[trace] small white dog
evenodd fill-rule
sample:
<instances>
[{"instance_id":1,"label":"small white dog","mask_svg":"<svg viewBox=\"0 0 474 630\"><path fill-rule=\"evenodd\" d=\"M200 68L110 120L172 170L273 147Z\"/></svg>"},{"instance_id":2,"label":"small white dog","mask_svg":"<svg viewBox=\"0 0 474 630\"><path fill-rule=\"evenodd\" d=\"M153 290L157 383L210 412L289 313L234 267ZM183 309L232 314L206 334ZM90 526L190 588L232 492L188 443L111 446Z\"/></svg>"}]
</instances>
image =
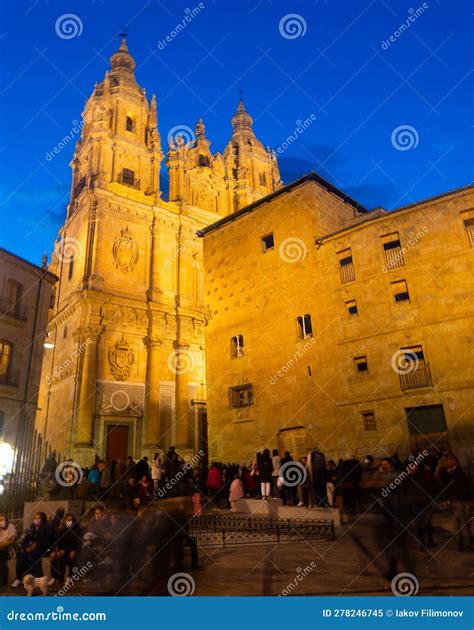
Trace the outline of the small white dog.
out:
<instances>
[{"instance_id":1,"label":"small white dog","mask_svg":"<svg viewBox=\"0 0 474 630\"><path fill-rule=\"evenodd\" d=\"M35 577L31 574L26 574L23 579L23 585L27 592L27 596L32 596L37 588L39 589L44 596L48 595L48 577L44 576L39 578Z\"/></svg>"}]
</instances>

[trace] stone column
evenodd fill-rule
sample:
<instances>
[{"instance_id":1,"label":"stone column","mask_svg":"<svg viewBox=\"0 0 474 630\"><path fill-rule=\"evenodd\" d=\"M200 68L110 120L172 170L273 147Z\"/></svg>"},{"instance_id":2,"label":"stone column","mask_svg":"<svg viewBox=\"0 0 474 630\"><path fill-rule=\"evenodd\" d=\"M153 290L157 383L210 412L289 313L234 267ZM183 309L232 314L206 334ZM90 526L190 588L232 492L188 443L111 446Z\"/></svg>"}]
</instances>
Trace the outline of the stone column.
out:
<instances>
[{"instance_id":1,"label":"stone column","mask_svg":"<svg viewBox=\"0 0 474 630\"><path fill-rule=\"evenodd\" d=\"M158 337L152 336L146 336L144 340L147 351L146 383L145 386L145 413L144 450L151 450L158 444L162 445L162 437L160 431L160 348L163 342Z\"/></svg>"},{"instance_id":2,"label":"stone column","mask_svg":"<svg viewBox=\"0 0 474 630\"><path fill-rule=\"evenodd\" d=\"M194 361L189 349L189 344L185 343L176 344L176 353L174 366L175 374L175 407L176 447L181 449L185 448L189 448L190 422L190 404L188 391L189 373L193 366Z\"/></svg>"},{"instance_id":3,"label":"stone column","mask_svg":"<svg viewBox=\"0 0 474 630\"><path fill-rule=\"evenodd\" d=\"M103 331L103 327L99 326L88 325L80 328L75 333L75 338L78 342L77 352L82 356L82 363L79 398L77 407L75 411L75 421L76 425L75 429L74 448L80 448L92 447L94 438L94 424L96 391L97 383L97 373L98 345L100 337Z\"/></svg>"}]
</instances>

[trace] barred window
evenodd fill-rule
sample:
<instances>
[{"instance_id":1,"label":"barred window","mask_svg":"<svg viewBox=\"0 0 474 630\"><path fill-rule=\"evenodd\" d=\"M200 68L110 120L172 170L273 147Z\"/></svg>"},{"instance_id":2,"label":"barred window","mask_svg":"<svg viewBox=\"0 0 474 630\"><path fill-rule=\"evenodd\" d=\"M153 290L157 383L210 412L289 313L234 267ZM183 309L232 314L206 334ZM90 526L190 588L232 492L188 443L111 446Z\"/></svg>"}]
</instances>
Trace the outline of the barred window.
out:
<instances>
[{"instance_id":1,"label":"barred window","mask_svg":"<svg viewBox=\"0 0 474 630\"><path fill-rule=\"evenodd\" d=\"M341 283L347 283L355 280L355 273L352 255L351 250L352 249L348 248L337 253L339 262Z\"/></svg>"},{"instance_id":2,"label":"barred window","mask_svg":"<svg viewBox=\"0 0 474 630\"><path fill-rule=\"evenodd\" d=\"M241 385L235 386L228 388L229 406L231 408L242 408L251 406L253 403L253 388L251 384L245 384Z\"/></svg>"},{"instance_id":3,"label":"barred window","mask_svg":"<svg viewBox=\"0 0 474 630\"><path fill-rule=\"evenodd\" d=\"M237 335L231 338L231 358L238 358L244 356L244 339L242 335Z\"/></svg>"},{"instance_id":4,"label":"barred window","mask_svg":"<svg viewBox=\"0 0 474 630\"><path fill-rule=\"evenodd\" d=\"M398 231L390 234L382 236L381 240L384 252L385 262L386 266L390 269L404 266L405 265L403 249L402 249Z\"/></svg>"},{"instance_id":5,"label":"barred window","mask_svg":"<svg viewBox=\"0 0 474 630\"><path fill-rule=\"evenodd\" d=\"M362 412L363 427L365 431L373 431L377 429L377 425L375 415L373 411L365 411L367 412Z\"/></svg>"},{"instance_id":6,"label":"barred window","mask_svg":"<svg viewBox=\"0 0 474 630\"><path fill-rule=\"evenodd\" d=\"M471 247L474 247L474 217L470 218L464 219L464 225Z\"/></svg>"}]
</instances>

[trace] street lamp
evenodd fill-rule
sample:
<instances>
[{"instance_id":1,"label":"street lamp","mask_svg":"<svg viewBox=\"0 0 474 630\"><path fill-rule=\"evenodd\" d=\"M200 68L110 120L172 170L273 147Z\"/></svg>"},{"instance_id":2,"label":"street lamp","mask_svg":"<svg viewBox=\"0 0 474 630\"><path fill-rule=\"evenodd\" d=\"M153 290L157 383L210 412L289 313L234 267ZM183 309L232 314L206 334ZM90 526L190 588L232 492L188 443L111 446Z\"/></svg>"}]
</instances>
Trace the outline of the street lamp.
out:
<instances>
[{"instance_id":1,"label":"street lamp","mask_svg":"<svg viewBox=\"0 0 474 630\"><path fill-rule=\"evenodd\" d=\"M53 343L50 331L48 331L44 342L44 348L49 349L55 348L54 347L54 343Z\"/></svg>"}]
</instances>

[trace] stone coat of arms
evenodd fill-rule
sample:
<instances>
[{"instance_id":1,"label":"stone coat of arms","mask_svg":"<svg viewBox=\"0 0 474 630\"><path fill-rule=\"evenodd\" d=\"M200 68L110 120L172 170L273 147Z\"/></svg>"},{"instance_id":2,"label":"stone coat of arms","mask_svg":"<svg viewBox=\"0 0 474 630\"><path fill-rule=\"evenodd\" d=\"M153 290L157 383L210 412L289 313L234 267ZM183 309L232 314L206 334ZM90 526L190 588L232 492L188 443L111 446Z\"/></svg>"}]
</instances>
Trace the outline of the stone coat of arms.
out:
<instances>
[{"instance_id":1,"label":"stone coat of arms","mask_svg":"<svg viewBox=\"0 0 474 630\"><path fill-rule=\"evenodd\" d=\"M120 231L120 237L115 238L112 249L113 256L116 267L122 271L132 271L138 260L139 255L138 246L126 227Z\"/></svg>"},{"instance_id":2,"label":"stone coat of arms","mask_svg":"<svg viewBox=\"0 0 474 630\"><path fill-rule=\"evenodd\" d=\"M111 372L115 379L119 381L124 381L128 379L130 375L132 366L134 362L134 354L127 341L123 337L113 346L109 347L108 354L108 358Z\"/></svg>"}]
</instances>

